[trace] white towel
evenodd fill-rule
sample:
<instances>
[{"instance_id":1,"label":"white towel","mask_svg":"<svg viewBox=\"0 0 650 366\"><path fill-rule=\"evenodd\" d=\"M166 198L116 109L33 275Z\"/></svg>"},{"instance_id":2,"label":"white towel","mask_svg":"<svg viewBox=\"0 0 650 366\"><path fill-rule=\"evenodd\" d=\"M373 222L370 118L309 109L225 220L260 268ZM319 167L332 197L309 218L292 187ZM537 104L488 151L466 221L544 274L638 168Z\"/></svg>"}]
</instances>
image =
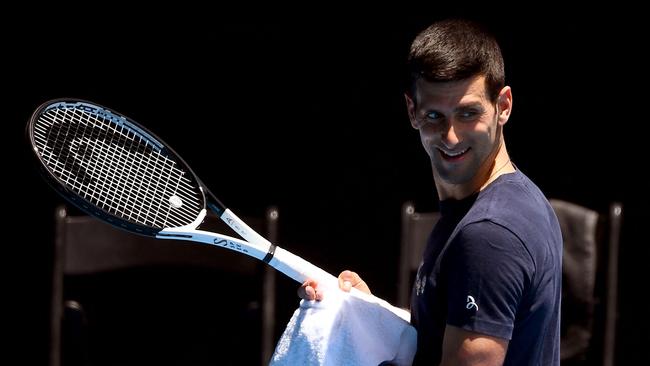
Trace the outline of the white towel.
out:
<instances>
[{"instance_id":1,"label":"white towel","mask_svg":"<svg viewBox=\"0 0 650 366\"><path fill-rule=\"evenodd\" d=\"M410 314L405 310L397 308L378 298L357 292L353 294L336 289L327 291L322 301L310 301L302 300L299 307L294 313L278 343L271 361L271 366L296 365L309 365L332 366L353 365L358 366L369 365L376 366L384 363L391 365L411 365L416 349L416 331L409 323Z\"/></svg>"}]
</instances>

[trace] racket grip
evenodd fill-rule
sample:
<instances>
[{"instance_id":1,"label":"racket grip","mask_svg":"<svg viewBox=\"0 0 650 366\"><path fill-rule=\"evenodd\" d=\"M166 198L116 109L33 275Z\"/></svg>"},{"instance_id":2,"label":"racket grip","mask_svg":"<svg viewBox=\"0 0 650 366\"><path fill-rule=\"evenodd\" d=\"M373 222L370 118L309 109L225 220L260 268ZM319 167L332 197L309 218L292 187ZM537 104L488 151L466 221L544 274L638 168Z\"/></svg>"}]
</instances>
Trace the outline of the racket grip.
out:
<instances>
[{"instance_id":1,"label":"racket grip","mask_svg":"<svg viewBox=\"0 0 650 366\"><path fill-rule=\"evenodd\" d=\"M319 287L324 286L329 289L338 289L338 278L320 268L297 256L277 246L274 258L269 263L272 267L298 282L303 283L308 279L312 279L318 281ZM406 322L410 322L410 313L406 310L395 307L384 300L373 295L365 293L355 288L351 288L350 294L369 302L378 304L401 318Z\"/></svg>"},{"instance_id":2,"label":"racket grip","mask_svg":"<svg viewBox=\"0 0 650 366\"><path fill-rule=\"evenodd\" d=\"M322 269L318 267L298 256L291 253L290 252L279 247L276 247L274 256L269 263L269 265L291 278L300 283L304 283L307 279L313 279L326 286L334 288L338 288L338 281L336 277Z\"/></svg>"}]
</instances>

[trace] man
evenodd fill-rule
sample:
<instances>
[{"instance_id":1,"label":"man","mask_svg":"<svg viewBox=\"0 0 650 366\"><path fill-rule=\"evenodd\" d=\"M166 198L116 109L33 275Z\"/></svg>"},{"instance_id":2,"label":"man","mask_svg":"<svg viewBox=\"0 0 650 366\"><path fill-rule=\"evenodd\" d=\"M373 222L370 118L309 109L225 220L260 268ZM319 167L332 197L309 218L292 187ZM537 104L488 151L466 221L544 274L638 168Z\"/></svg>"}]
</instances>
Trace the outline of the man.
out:
<instances>
[{"instance_id":1,"label":"man","mask_svg":"<svg viewBox=\"0 0 650 366\"><path fill-rule=\"evenodd\" d=\"M463 20L445 20L433 24L418 35L411 45L409 57L411 84L405 95L408 116L413 127L419 131L422 144L430 159L440 204L441 218L429 238L413 289L411 303L411 321L418 332L418 346L414 364L421 365L559 365L562 236L555 215L544 195L511 161L506 147L503 130L512 110L512 90L505 83L503 59L497 41L477 24ZM349 290L352 286L370 293L367 286L355 272L345 271L339 276L341 289ZM308 281L299 289L299 296L311 300L323 299L316 282Z\"/></svg>"}]
</instances>

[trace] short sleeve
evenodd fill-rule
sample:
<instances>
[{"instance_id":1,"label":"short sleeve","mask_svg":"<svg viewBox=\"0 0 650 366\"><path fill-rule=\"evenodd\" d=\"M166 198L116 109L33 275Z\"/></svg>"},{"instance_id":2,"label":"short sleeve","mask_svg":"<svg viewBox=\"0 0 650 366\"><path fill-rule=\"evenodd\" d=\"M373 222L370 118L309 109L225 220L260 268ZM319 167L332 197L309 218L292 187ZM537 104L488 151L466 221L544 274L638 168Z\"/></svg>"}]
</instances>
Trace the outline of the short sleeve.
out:
<instances>
[{"instance_id":1,"label":"short sleeve","mask_svg":"<svg viewBox=\"0 0 650 366\"><path fill-rule=\"evenodd\" d=\"M512 335L518 307L534 274L534 264L532 258L519 238L506 228L490 221L480 221L464 226L450 244L442 263L447 283L447 324L459 327L466 330L510 340Z\"/></svg>"}]
</instances>

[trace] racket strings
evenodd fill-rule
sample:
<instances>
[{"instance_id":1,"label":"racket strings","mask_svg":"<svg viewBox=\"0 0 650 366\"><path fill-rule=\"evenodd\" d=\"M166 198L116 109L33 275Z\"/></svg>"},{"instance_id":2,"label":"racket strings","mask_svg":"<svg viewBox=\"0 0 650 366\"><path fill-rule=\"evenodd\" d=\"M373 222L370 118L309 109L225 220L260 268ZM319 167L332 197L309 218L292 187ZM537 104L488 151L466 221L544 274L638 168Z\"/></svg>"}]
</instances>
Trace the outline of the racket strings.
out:
<instances>
[{"instance_id":1,"label":"racket strings","mask_svg":"<svg viewBox=\"0 0 650 366\"><path fill-rule=\"evenodd\" d=\"M95 183L100 182L111 185L103 188L96 185L90 185L86 198L95 198L97 205L103 208L107 208L107 201L117 201L122 204L122 216L135 221L141 220L148 225L151 220L151 207L162 204L161 200L156 200L156 192L149 190L143 189L143 182L150 181L145 179L146 175L151 173L146 164L152 161L143 161L142 156L151 155L146 146L139 145L137 150L140 154L129 154L129 147L124 141L120 141L124 136L132 146L137 141L134 137L117 134L119 138L114 146L126 146L127 150L118 148L114 151L110 151L110 146L105 144L98 144L100 156L113 156L113 161L105 158L101 161L111 169L101 168L97 163L81 166L87 170L98 172L97 177L93 174L91 182ZM114 177L102 177L101 173L106 171L116 173L118 177L127 177L127 185ZM124 171L119 171L120 167L138 167L129 174L124 174ZM101 136L85 133L90 136L89 141L97 141ZM144 196L144 198L139 205L130 198ZM120 164L120 162L128 162L131 158L135 164ZM130 207L137 207L137 212L127 209ZM112 193L111 197L103 194L104 192ZM113 133L122 132L114 129ZM91 159L96 163L99 159ZM118 183L115 186L109 183ZM83 140L81 146L85 145ZM74 144L72 150L74 151Z\"/></svg>"},{"instance_id":2,"label":"racket strings","mask_svg":"<svg viewBox=\"0 0 650 366\"><path fill-rule=\"evenodd\" d=\"M42 159L55 175L76 193L93 204L118 217L144 225L159 228L187 225L193 221L203 207L203 195L196 180L184 171L157 146L124 124L102 115L77 108L53 108L43 112L34 125L34 140Z\"/></svg>"}]
</instances>

